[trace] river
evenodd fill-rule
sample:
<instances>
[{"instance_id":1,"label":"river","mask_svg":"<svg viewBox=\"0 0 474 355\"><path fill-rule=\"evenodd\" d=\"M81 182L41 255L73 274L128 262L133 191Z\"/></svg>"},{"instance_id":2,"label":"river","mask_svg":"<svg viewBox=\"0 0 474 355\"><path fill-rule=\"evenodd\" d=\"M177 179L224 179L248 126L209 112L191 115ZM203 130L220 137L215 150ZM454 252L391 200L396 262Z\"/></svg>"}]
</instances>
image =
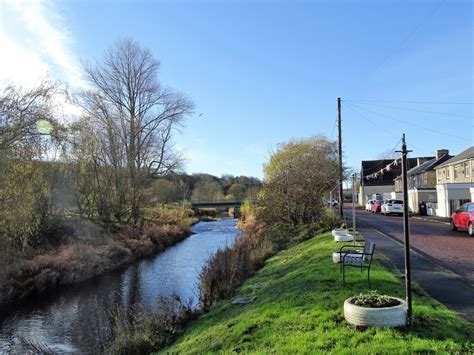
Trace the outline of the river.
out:
<instances>
[{"instance_id":1,"label":"river","mask_svg":"<svg viewBox=\"0 0 474 355\"><path fill-rule=\"evenodd\" d=\"M213 222L201 222L192 227L194 234L155 257L143 260L121 270L106 274L91 281L30 300L25 304L17 306L6 314L0 315L0 353L25 353L25 342L43 344L56 353L95 353L102 338L103 331L110 324L111 314L119 309L123 311L139 305L149 310L153 309L159 297L166 297L176 294L196 306L199 298L198 285L199 274L206 261L220 248L232 245L239 233L236 227L236 219L225 219Z\"/></svg>"}]
</instances>

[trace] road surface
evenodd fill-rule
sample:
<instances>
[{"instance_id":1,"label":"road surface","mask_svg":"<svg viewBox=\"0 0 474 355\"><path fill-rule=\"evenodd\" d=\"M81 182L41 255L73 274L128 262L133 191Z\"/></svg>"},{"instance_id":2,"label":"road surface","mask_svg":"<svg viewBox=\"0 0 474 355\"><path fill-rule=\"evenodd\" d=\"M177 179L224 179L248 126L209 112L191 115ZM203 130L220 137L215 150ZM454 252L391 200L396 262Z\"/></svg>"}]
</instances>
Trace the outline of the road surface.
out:
<instances>
[{"instance_id":1,"label":"road surface","mask_svg":"<svg viewBox=\"0 0 474 355\"><path fill-rule=\"evenodd\" d=\"M411 218L409 219L410 229L410 243L413 248L431 258L435 263L448 269L456 273L469 281L474 283L474 237L469 237L466 231L458 231L454 232L450 230L450 226L442 223ZM378 214L374 214L360 209L356 209L356 225L372 227L401 241L404 241L403 222L402 216L385 216ZM351 208L345 208L344 211L346 219L350 225L352 219L352 212Z\"/></svg>"}]
</instances>

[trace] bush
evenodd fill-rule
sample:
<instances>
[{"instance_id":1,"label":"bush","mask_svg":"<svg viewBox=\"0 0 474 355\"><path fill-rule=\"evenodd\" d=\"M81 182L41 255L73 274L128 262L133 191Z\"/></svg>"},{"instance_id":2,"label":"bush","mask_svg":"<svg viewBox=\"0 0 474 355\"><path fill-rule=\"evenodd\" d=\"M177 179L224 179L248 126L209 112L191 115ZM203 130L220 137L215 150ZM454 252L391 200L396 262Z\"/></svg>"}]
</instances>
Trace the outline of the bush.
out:
<instances>
[{"instance_id":1,"label":"bush","mask_svg":"<svg viewBox=\"0 0 474 355\"><path fill-rule=\"evenodd\" d=\"M335 186L337 179L337 151L335 143L328 140L324 137L319 136L307 139L295 140L279 145L277 151L271 156L270 161L264 168L265 177L263 186L258 196L258 215L260 219L269 223L283 222L295 225L302 224L317 223L324 208L323 198Z\"/></svg>"},{"instance_id":2,"label":"bush","mask_svg":"<svg viewBox=\"0 0 474 355\"><path fill-rule=\"evenodd\" d=\"M162 225L179 224L186 224L190 225L194 223L195 219L193 210L186 205L178 204L173 204L171 205L167 205L156 207L143 209L144 221L144 226Z\"/></svg>"},{"instance_id":3,"label":"bush","mask_svg":"<svg viewBox=\"0 0 474 355\"><path fill-rule=\"evenodd\" d=\"M196 318L199 312L193 309L190 304L183 301L176 295L169 299L161 298L158 302L157 306L154 312L147 312L142 309L138 308L133 309L125 313L116 312L114 315L113 324L108 342L110 346L104 346L107 350L104 352L112 354L146 354L157 351L170 344L182 333L185 325L191 320Z\"/></svg>"},{"instance_id":4,"label":"bush","mask_svg":"<svg viewBox=\"0 0 474 355\"><path fill-rule=\"evenodd\" d=\"M0 210L0 242L4 242L24 250L29 246L36 247L51 243L56 245L61 234L61 228L58 223L61 219L62 213L56 197L64 192L60 190L65 178L59 165L37 161L26 161L16 160L14 161L2 161L0 168L0 199L2 203Z\"/></svg>"},{"instance_id":5,"label":"bush","mask_svg":"<svg viewBox=\"0 0 474 355\"><path fill-rule=\"evenodd\" d=\"M231 296L235 289L255 271L256 259L251 257L251 242L249 237L244 236L237 240L233 247L227 248L217 251L201 272L199 286L200 292L199 305L203 310L207 310L216 302L221 299Z\"/></svg>"}]
</instances>

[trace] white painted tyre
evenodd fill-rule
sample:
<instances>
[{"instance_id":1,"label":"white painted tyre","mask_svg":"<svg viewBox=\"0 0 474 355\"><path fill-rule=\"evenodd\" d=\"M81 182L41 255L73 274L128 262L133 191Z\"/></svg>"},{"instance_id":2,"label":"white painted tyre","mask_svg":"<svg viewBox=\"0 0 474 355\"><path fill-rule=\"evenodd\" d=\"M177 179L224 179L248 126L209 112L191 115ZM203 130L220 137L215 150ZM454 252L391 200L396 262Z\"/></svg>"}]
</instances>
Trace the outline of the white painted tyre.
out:
<instances>
[{"instance_id":1,"label":"white painted tyre","mask_svg":"<svg viewBox=\"0 0 474 355\"><path fill-rule=\"evenodd\" d=\"M337 242L346 242L353 241L354 239L353 235L349 234L337 234L334 236L334 240Z\"/></svg>"},{"instance_id":2,"label":"white painted tyre","mask_svg":"<svg viewBox=\"0 0 474 355\"><path fill-rule=\"evenodd\" d=\"M343 253L335 252L332 254L332 258L334 263L338 263L342 262L341 257L345 257L343 256L347 253ZM353 257L361 257L363 256L355 252L352 252L351 255Z\"/></svg>"},{"instance_id":3,"label":"white painted tyre","mask_svg":"<svg viewBox=\"0 0 474 355\"><path fill-rule=\"evenodd\" d=\"M342 234L349 234L349 230L347 229L340 229L336 228L332 230L332 235L334 236Z\"/></svg>"},{"instance_id":4,"label":"white painted tyre","mask_svg":"<svg viewBox=\"0 0 474 355\"><path fill-rule=\"evenodd\" d=\"M354 298L352 297L344 301L344 316L347 322L354 325L359 326L388 327L397 327L406 325L406 304L404 300L394 297L392 297L400 301L399 305L391 307L379 308L373 308L361 307L349 302Z\"/></svg>"}]
</instances>

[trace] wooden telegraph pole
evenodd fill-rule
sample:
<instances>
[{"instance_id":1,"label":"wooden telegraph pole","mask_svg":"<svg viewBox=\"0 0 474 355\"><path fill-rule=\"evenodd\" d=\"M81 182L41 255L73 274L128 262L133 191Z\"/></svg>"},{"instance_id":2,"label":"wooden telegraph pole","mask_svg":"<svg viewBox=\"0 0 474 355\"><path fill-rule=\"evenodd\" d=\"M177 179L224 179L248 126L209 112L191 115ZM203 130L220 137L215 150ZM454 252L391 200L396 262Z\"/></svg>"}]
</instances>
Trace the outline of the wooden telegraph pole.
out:
<instances>
[{"instance_id":1,"label":"wooden telegraph pole","mask_svg":"<svg viewBox=\"0 0 474 355\"><path fill-rule=\"evenodd\" d=\"M343 217L343 178L342 155L342 142L341 115L341 99L340 96L337 100L338 114L338 148L339 170L339 198L340 216Z\"/></svg>"},{"instance_id":2,"label":"wooden telegraph pole","mask_svg":"<svg viewBox=\"0 0 474 355\"><path fill-rule=\"evenodd\" d=\"M397 151L402 153L402 177L403 183L404 221L404 226L405 266L405 283L406 291L407 313L407 326L411 326L412 322L412 300L411 277L410 247L409 238L409 219L408 196L408 189L407 166L407 156L408 152L405 139L405 134L403 134L402 141L402 151Z\"/></svg>"}]
</instances>

